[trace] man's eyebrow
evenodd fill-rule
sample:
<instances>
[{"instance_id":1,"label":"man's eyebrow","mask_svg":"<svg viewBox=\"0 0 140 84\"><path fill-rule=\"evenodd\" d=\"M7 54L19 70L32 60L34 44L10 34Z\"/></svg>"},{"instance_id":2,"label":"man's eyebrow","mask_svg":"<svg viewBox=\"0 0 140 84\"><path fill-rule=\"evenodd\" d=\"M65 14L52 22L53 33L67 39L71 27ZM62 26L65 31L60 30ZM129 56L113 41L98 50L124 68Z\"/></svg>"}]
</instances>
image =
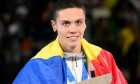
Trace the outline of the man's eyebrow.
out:
<instances>
[{"instance_id":1,"label":"man's eyebrow","mask_svg":"<svg viewBox=\"0 0 140 84\"><path fill-rule=\"evenodd\" d=\"M81 21L85 19L79 19L75 21Z\"/></svg>"},{"instance_id":2,"label":"man's eyebrow","mask_svg":"<svg viewBox=\"0 0 140 84\"><path fill-rule=\"evenodd\" d=\"M59 21L62 22L71 22L67 20L61 20L63 21Z\"/></svg>"},{"instance_id":3,"label":"man's eyebrow","mask_svg":"<svg viewBox=\"0 0 140 84\"><path fill-rule=\"evenodd\" d=\"M70 24L70 21L66 20L62 20L59 22L63 23L61 22L69 22ZM79 19L75 21L81 21L85 19Z\"/></svg>"}]
</instances>

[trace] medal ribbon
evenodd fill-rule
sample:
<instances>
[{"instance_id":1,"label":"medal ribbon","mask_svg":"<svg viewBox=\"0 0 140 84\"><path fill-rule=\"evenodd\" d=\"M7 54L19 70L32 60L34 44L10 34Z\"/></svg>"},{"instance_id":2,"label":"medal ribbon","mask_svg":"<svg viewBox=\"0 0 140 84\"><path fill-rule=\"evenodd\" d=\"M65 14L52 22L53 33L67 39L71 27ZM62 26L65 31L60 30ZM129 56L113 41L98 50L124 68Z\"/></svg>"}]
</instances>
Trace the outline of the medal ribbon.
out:
<instances>
[{"instance_id":1,"label":"medal ribbon","mask_svg":"<svg viewBox=\"0 0 140 84\"><path fill-rule=\"evenodd\" d=\"M70 82L71 83L77 83L77 82L69 68L67 64L66 63L67 69L67 75L68 79ZM82 62L83 60L83 64L82 75L82 81L88 79L88 73L85 66L86 62L85 63L83 58Z\"/></svg>"}]
</instances>

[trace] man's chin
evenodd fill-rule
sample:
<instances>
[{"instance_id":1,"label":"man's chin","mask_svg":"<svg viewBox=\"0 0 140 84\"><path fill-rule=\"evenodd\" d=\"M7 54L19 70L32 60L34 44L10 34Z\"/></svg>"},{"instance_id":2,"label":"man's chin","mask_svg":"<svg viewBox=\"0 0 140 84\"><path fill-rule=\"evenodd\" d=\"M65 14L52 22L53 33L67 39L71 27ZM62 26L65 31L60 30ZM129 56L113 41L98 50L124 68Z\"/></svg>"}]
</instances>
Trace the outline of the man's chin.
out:
<instances>
[{"instance_id":1,"label":"man's chin","mask_svg":"<svg viewBox=\"0 0 140 84\"><path fill-rule=\"evenodd\" d=\"M74 48L80 44L77 43L70 43L69 47Z\"/></svg>"}]
</instances>

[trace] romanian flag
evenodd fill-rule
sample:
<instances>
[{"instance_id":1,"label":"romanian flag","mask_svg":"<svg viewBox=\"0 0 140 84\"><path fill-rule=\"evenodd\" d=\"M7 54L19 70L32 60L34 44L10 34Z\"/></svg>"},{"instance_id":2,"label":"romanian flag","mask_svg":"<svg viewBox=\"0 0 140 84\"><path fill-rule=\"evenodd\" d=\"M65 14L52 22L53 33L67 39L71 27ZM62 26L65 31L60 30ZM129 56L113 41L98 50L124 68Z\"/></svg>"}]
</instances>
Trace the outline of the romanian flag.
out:
<instances>
[{"instance_id":1,"label":"romanian flag","mask_svg":"<svg viewBox=\"0 0 140 84\"><path fill-rule=\"evenodd\" d=\"M22 69L17 76L13 82L13 84L67 84L67 71L66 66L64 62L64 57L63 52L60 46L57 37L57 39L46 46L35 56L31 59L28 62ZM96 71L95 72L95 76L99 76L111 73L112 75L112 83L110 84L127 84L127 83L124 77L118 68L111 53L108 52L104 50L97 46L93 45L89 43L84 39L82 39L82 47L89 61L94 67Z\"/></svg>"}]
</instances>

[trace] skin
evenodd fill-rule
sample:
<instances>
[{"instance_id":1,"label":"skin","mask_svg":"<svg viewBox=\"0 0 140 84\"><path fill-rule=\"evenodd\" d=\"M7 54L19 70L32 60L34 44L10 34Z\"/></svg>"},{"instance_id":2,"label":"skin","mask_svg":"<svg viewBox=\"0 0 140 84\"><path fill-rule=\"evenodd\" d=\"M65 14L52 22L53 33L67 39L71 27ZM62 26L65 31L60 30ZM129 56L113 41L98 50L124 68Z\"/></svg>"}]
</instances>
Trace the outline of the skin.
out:
<instances>
[{"instance_id":1,"label":"skin","mask_svg":"<svg viewBox=\"0 0 140 84\"><path fill-rule=\"evenodd\" d=\"M81 52L81 39L83 38L84 32L86 28L85 19L85 14L83 10L84 9L78 8L69 8L65 9L57 11L57 14L56 21L51 20L52 27L54 32L56 32L57 30L59 43L61 47L64 52L74 53L78 53Z\"/></svg>"}]
</instances>

